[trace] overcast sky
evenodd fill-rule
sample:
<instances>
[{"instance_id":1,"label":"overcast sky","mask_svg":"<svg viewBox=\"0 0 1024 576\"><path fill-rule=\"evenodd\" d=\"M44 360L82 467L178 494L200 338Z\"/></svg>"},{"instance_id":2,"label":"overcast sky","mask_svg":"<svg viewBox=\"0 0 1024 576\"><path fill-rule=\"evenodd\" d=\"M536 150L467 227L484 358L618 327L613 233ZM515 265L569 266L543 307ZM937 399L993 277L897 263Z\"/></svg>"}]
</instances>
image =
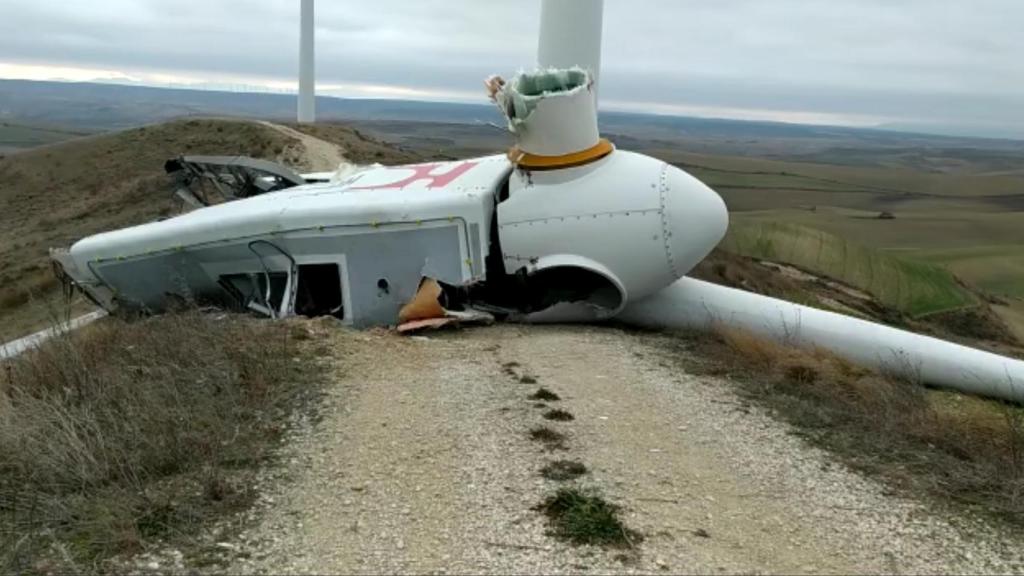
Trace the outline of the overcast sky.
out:
<instances>
[{"instance_id":1,"label":"overcast sky","mask_svg":"<svg viewBox=\"0 0 1024 576\"><path fill-rule=\"evenodd\" d=\"M1024 0L606 0L602 107L704 116L866 126L892 124L924 129L1024 137ZM285 91L296 85L299 0L0 0L0 76L39 79L119 79L147 83L253 86ZM319 0L317 6L318 80L321 92L345 96L485 101L480 80L491 72L509 75L535 61L540 0Z\"/></svg>"}]
</instances>

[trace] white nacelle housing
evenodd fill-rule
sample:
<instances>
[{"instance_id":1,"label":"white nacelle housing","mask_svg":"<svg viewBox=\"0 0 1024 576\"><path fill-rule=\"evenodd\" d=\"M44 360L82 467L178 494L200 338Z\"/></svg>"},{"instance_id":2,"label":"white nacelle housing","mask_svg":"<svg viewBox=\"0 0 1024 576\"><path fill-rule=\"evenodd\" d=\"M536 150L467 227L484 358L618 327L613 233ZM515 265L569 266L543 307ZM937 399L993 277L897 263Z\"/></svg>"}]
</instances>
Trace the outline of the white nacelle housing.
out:
<instances>
[{"instance_id":1,"label":"white nacelle housing","mask_svg":"<svg viewBox=\"0 0 1024 576\"><path fill-rule=\"evenodd\" d=\"M713 249L725 234L729 220L724 204L716 193L684 172L655 159L634 153L618 151L600 160L580 167L548 171L517 171L510 177L509 198L498 206L499 234L506 272L512 274L524 269L529 274L536 274L548 269L575 266L604 277L609 285L620 292L616 308L602 306L597 318L613 316L629 301L643 298L663 289L685 274ZM612 301L602 294L602 302Z\"/></svg>"},{"instance_id":2,"label":"white nacelle housing","mask_svg":"<svg viewBox=\"0 0 1024 576\"><path fill-rule=\"evenodd\" d=\"M463 161L387 168L377 167L352 174L340 183L313 184L203 208L170 219L93 236L76 243L68 252L53 254L67 275L105 309L113 309L123 305L159 311L175 298L218 301L250 285L270 296L257 298L257 309L275 317L286 316L302 308L303 287L310 289L312 299L330 300L337 315L357 325L390 324L396 321L399 308L415 294L424 275L456 286L483 280L496 191L502 186L512 168L504 155ZM315 292L332 283L331 292Z\"/></svg>"}]
</instances>

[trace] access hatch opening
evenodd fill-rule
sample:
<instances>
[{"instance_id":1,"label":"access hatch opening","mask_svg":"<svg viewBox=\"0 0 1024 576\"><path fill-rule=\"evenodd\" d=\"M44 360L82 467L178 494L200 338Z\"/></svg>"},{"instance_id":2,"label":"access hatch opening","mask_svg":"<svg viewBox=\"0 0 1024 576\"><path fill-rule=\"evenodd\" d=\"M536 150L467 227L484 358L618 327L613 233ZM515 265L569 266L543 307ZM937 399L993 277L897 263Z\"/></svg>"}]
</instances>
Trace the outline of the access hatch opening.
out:
<instances>
[{"instance_id":1,"label":"access hatch opening","mask_svg":"<svg viewBox=\"0 0 1024 576\"><path fill-rule=\"evenodd\" d=\"M326 316L331 316L344 320L344 309L340 270L339 264L329 264L310 264L298 266L298 275L296 297L294 308L295 314L312 318Z\"/></svg>"}]
</instances>

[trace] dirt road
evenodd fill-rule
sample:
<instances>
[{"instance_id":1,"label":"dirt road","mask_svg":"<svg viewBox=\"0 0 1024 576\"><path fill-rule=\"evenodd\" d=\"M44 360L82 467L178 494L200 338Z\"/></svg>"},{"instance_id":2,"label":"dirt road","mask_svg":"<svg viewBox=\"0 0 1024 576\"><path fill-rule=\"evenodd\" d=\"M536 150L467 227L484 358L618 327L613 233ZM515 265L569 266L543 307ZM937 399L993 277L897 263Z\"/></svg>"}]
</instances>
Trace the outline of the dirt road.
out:
<instances>
[{"instance_id":1,"label":"dirt road","mask_svg":"<svg viewBox=\"0 0 1024 576\"><path fill-rule=\"evenodd\" d=\"M1012 538L976 520L959 518L956 525L917 502L890 495L882 486L849 471L789 433L788 428L735 396L728 382L683 374L667 351L666 336L626 333L614 329L496 326L409 340L385 333L329 332L331 356L337 378L318 422L298 431L286 450L284 468L267 474L252 528L224 547L238 552L231 573L563 573L652 572L865 573L1008 572L1024 570L1024 551ZM544 517L533 508L560 486L537 472L553 459L579 460L590 472L578 481L622 506L625 523L646 537L635 549L574 548L548 536ZM573 413L574 422L547 422L529 396L542 385L563 398L550 404ZM568 434L567 450L551 452L530 439L528 431L543 424Z\"/></svg>"},{"instance_id":2,"label":"dirt road","mask_svg":"<svg viewBox=\"0 0 1024 576\"><path fill-rule=\"evenodd\" d=\"M337 170L342 163L346 165L347 161L339 147L331 143L306 134L289 127L265 121L259 123L299 142L303 149L298 155L302 160L302 169L314 172Z\"/></svg>"}]
</instances>

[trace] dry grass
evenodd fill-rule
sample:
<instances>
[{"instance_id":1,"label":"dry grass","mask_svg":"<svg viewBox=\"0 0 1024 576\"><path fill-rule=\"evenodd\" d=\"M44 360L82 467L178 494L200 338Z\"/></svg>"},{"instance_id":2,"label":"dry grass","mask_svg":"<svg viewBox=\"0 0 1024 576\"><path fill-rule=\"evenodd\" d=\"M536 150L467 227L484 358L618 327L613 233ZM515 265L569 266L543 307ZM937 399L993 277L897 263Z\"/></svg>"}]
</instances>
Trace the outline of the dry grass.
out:
<instances>
[{"instance_id":1,"label":"dry grass","mask_svg":"<svg viewBox=\"0 0 1024 576\"><path fill-rule=\"evenodd\" d=\"M237 510L249 503L252 465L267 458L280 436L290 411L316 391L318 379L309 362L296 362L302 355L288 324L271 324L228 315L216 316L187 312L130 323L111 319L64 336L0 366L0 572L102 571L111 556L136 552L155 540L187 540L201 523L221 513Z\"/></svg>"},{"instance_id":2,"label":"dry grass","mask_svg":"<svg viewBox=\"0 0 1024 576\"><path fill-rule=\"evenodd\" d=\"M998 516L1018 524L1024 523L1024 407L927 389L920 383L897 379L860 369L826 351L795 349L744 332L722 329L717 332L717 338L686 338L686 345L697 350L704 363L696 368L733 377L751 400L763 403L794 425L799 433L811 441L840 455L851 467L876 475L908 493L924 494Z\"/></svg>"},{"instance_id":3,"label":"dry grass","mask_svg":"<svg viewBox=\"0 0 1024 576\"><path fill-rule=\"evenodd\" d=\"M166 159L183 154L207 154L246 155L274 160L299 144L266 127L252 122L216 120L188 120L134 129L116 133L80 139L0 158L0 203L5 207L0 213L0 314L17 316L31 295L37 297L51 293L56 289L48 258L49 248L65 247L87 235L150 221L177 213L170 182L163 169ZM1 334L6 340L22 334Z\"/></svg>"}]
</instances>

